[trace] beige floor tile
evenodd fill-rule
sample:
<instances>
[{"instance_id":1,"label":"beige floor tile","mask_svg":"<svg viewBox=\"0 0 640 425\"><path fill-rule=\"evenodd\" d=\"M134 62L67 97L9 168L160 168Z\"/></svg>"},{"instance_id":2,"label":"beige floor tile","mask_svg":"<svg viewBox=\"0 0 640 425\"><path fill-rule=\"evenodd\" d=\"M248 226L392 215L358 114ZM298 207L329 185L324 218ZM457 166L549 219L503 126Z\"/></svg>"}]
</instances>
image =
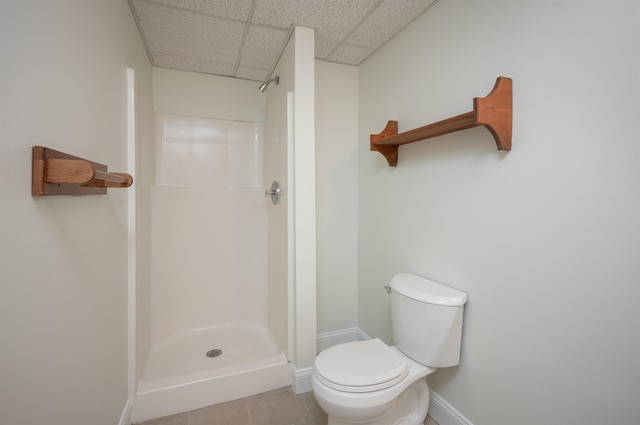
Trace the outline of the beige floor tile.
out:
<instances>
[{"instance_id":1,"label":"beige floor tile","mask_svg":"<svg viewBox=\"0 0 640 425\"><path fill-rule=\"evenodd\" d=\"M143 422L139 425L188 425L189 413L188 411L187 413L183 413L164 417Z\"/></svg>"},{"instance_id":2,"label":"beige floor tile","mask_svg":"<svg viewBox=\"0 0 640 425\"><path fill-rule=\"evenodd\" d=\"M327 425L327 415L319 406L312 392L301 394L296 396L290 388L283 388L243 399L213 406L181 414L169 416L144 422L138 425ZM438 425L432 418L427 417L423 425Z\"/></svg>"},{"instance_id":3,"label":"beige floor tile","mask_svg":"<svg viewBox=\"0 0 640 425\"><path fill-rule=\"evenodd\" d=\"M238 400L209 407L193 411L189 413L189 420L188 425L251 425L251 421L246 400Z\"/></svg>"},{"instance_id":4,"label":"beige floor tile","mask_svg":"<svg viewBox=\"0 0 640 425\"><path fill-rule=\"evenodd\" d=\"M318 404L312 392L309 392L298 395L297 397L301 399L310 415L314 425L326 425L328 420L327 415Z\"/></svg>"},{"instance_id":5,"label":"beige floor tile","mask_svg":"<svg viewBox=\"0 0 640 425\"><path fill-rule=\"evenodd\" d=\"M439 425L429 416L427 416L426 421L425 419L424 425Z\"/></svg>"},{"instance_id":6,"label":"beige floor tile","mask_svg":"<svg viewBox=\"0 0 640 425\"><path fill-rule=\"evenodd\" d=\"M284 388L248 398L247 401L252 425L271 425L275 424L298 425L311 425L311 415L308 413L303 401L299 398L295 396L294 392L289 388Z\"/></svg>"}]
</instances>

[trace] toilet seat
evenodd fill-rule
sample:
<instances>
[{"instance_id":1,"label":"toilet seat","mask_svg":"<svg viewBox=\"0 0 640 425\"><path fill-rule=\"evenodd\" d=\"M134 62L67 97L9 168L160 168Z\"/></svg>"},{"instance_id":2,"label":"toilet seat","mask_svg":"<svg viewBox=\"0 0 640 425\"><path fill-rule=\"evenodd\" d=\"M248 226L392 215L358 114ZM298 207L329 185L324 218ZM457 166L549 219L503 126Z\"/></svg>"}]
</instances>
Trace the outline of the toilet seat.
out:
<instances>
[{"instance_id":1,"label":"toilet seat","mask_svg":"<svg viewBox=\"0 0 640 425\"><path fill-rule=\"evenodd\" d=\"M370 340L353 342L333 346L323 351L317 356L314 366L314 373L318 381L330 388L340 391L358 393L377 391L390 387L402 381L408 375L408 365L403 356L385 344L379 338Z\"/></svg>"}]
</instances>

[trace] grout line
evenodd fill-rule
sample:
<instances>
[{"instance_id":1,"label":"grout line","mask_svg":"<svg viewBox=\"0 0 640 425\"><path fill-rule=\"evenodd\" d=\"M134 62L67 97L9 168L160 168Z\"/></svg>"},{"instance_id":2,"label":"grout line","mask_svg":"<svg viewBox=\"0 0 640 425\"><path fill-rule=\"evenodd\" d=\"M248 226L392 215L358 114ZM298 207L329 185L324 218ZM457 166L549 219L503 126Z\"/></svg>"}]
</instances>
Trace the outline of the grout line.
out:
<instances>
[{"instance_id":1,"label":"grout line","mask_svg":"<svg viewBox=\"0 0 640 425\"><path fill-rule=\"evenodd\" d=\"M245 409L249 418L249 425L253 425L253 420L250 409L249 410L249 405L246 399L245 399L243 404L244 404Z\"/></svg>"},{"instance_id":2,"label":"grout line","mask_svg":"<svg viewBox=\"0 0 640 425\"><path fill-rule=\"evenodd\" d=\"M242 55L246 46L246 42L250 28L252 24L253 19L256 6L257 0L253 0L251 3L249 13L246 21L244 24L244 28L240 46L237 58L234 69L234 78L237 74L241 63Z\"/></svg>"}]
</instances>

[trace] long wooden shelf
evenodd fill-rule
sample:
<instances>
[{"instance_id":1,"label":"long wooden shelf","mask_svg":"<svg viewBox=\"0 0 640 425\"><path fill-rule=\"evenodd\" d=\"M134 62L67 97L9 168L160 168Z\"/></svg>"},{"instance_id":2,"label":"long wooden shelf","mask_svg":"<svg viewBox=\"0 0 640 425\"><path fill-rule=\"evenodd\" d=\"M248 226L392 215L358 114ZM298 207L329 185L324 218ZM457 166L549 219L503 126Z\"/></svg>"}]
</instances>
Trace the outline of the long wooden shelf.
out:
<instances>
[{"instance_id":1,"label":"long wooden shelf","mask_svg":"<svg viewBox=\"0 0 640 425\"><path fill-rule=\"evenodd\" d=\"M440 136L446 134L479 126L485 126L494 136L498 150L511 151L512 137L512 79L505 77L498 77L493 90L484 98L473 98L473 111L405 132L398 133L398 121L389 121L382 133L370 135L370 150L380 152L386 159L390 166L397 166L398 158L398 146Z\"/></svg>"}]
</instances>

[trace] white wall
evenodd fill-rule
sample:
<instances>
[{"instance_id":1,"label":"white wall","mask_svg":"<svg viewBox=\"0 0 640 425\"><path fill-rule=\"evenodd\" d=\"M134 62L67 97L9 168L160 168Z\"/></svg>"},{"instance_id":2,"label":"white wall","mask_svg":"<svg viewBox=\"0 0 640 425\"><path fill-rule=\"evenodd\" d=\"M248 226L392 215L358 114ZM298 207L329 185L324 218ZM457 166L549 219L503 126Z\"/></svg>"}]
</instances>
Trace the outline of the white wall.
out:
<instances>
[{"instance_id":1,"label":"white wall","mask_svg":"<svg viewBox=\"0 0 640 425\"><path fill-rule=\"evenodd\" d=\"M263 122L265 118L265 95L258 91L259 84L254 81L154 67L153 72L154 96L154 110L159 113L163 113L242 121Z\"/></svg>"},{"instance_id":2,"label":"white wall","mask_svg":"<svg viewBox=\"0 0 640 425\"><path fill-rule=\"evenodd\" d=\"M137 115L151 109L151 74L148 60L126 1L17 1L3 0L0 4L1 87L0 174L4 183L0 187L0 292L0 422L4 424L118 424L128 398L127 377L127 190L110 189L107 195L33 198L30 193L31 167L31 145L43 145L108 165L111 171L126 171L127 164L127 67L136 68Z\"/></svg>"},{"instance_id":3,"label":"white wall","mask_svg":"<svg viewBox=\"0 0 640 425\"><path fill-rule=\"evenodd\" d=\"M354 67L316 60L315 76L316 124L316 192L317 230L317 326L319 334L357 327L357 198L358 128L358 69Z\"/></svg>"},{"instance_id":4,"label":"white wall","mask_svg":"<svg viewBox=\"0 0 640 425\"><path fill-rule=\"evenodd\" d=\"M637 124L640 113L640 3L633 1L447 1L439 2L359 67L359 326L370 335L391 339L388 297L382 288L396 272L414 272L468 292L461 363L459 367L441 370L428 379L432 388L475 425L576 424L639 424L640 338L640 261L640 148ZM398 120L401 132L472 110L472 98L486 95L500 74L514 79L513 151L499 153L488 130L478 128L400 147L398 168L389 168L381 154L369 151L369 134L380 132L391 119Z\"/></svg>"}]
</instances>

